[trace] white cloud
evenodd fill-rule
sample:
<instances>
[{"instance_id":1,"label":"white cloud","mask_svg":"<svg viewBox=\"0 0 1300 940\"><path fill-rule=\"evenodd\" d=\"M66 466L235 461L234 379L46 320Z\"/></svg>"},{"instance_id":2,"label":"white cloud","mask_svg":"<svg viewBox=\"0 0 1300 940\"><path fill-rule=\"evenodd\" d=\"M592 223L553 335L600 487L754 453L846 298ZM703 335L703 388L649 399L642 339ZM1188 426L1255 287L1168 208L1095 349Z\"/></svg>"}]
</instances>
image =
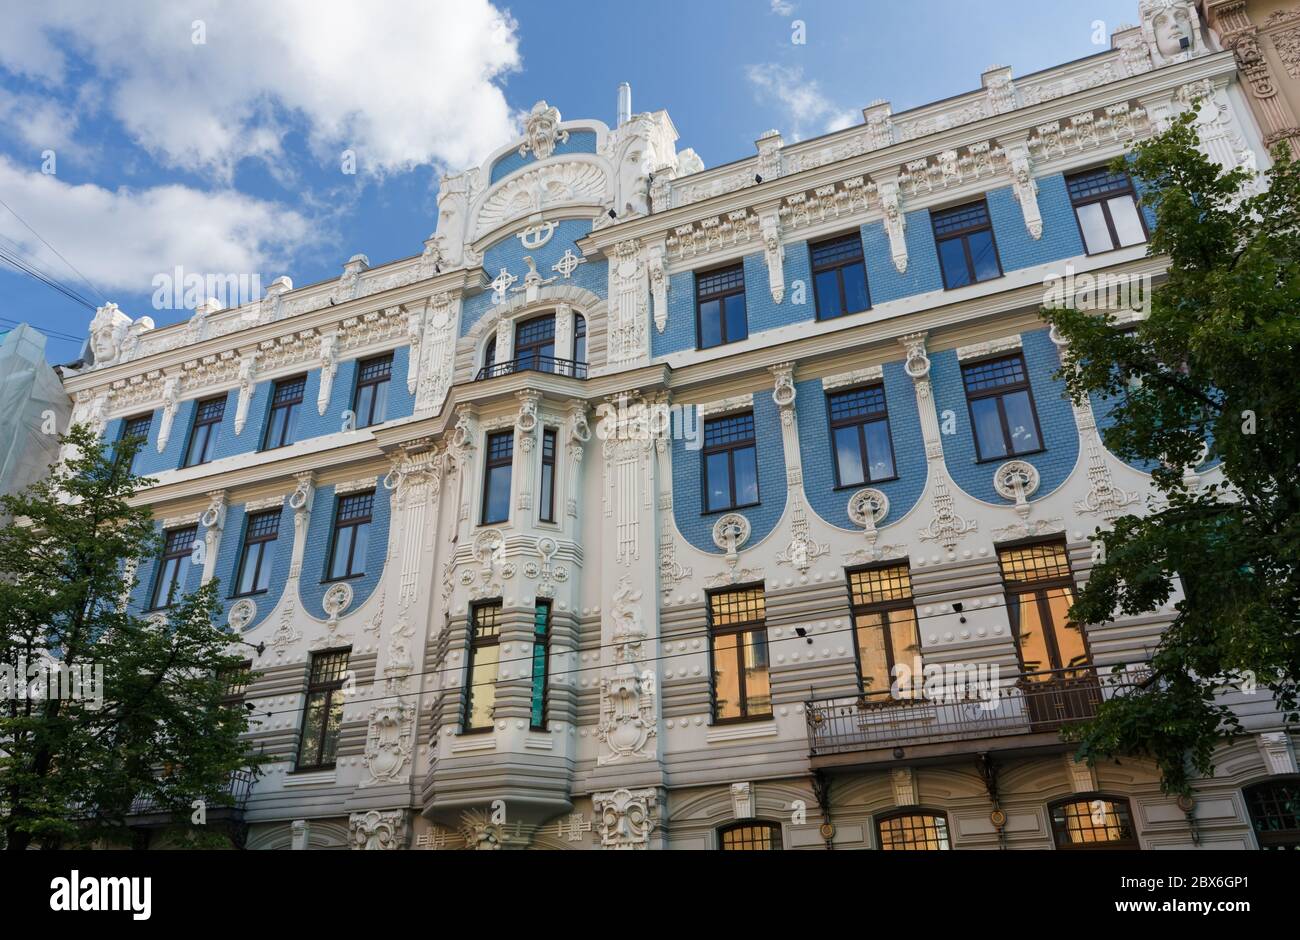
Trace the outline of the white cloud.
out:
<instances>
[{"instance_id":1,"label":"white cloud","mask_svg":"<svg viewBox=\"0 0 1300 940\"><path fill-rule=\"evenodd\" d=\"M239 159L252 156L275 162L287 132L302 128L318 160L336 166L343 149L355 150L360 171L388 172L430 162L457 169L476 161L513 134L513 118L497 80L520 65L516 22L486 0L393 0L382 3L346 3L332 0L203 0L177 5L135 0L67 0L10 7L0 45L0 65L61 95L84 93L89 86L103 86L103 105L139 143L166 164L228 179ZM205 43L194 44L194 22L202 20Z\"/></svg>"},{"instance_id":2,"label":"white cloud","mask_svg":"<svg viewBox=\"0 0 1300 940\"><path fill-rule=\"evenodd\" d=\"M148 294L154 274L171 272L177 264L196 274L263 274L263 283L285 270L292 252L317 240L316 228L298 212L230 190L206 192L178 185L164 185L146 189L108 189L91 184L71 185L53 176L21 169L0 155L0 191L8 204L101 290ZM0 236L18 244L26 257L36 259L40 267L85 295L88 291L68 268L8 212L0 208Z\"/></svg>"},{"instance_id":3,"label":"white cloud","mask_svg":"<svg viewBox=\"0 0 1300 940\"><path fill-rule=\"evenodd\" d=\"M14 93L0 87L0 124L8 125L15 134L34 151L76 149L73 142L74 134L78 121L75 111L53 100L29 94Z\"/></svg>"},{"instance_id":4,"label":"white cloud","mask_svg":"<svg viewBox=\"0 0 1300 940\"><path fill-rule=\"evenodd\" d=\"M772 14L780 16L789 16L794 12L795 6L787 0L770 0L770 7Z\"/></svg>"},{"instance_id":5,"label":"white cloud","mask_svg":"<svg viewBox=\"0 0 1300 940\"><path fill-rule=\"evenodd\" d=\"M824 95L817 81L804 78L802 68L770 63L746 67L746 76L760 102L778 105L793 122L791 137L796 140L807 136L842 129L858 122L859 116L851 110L840 108Z\"/></svg>"}]
</instances>

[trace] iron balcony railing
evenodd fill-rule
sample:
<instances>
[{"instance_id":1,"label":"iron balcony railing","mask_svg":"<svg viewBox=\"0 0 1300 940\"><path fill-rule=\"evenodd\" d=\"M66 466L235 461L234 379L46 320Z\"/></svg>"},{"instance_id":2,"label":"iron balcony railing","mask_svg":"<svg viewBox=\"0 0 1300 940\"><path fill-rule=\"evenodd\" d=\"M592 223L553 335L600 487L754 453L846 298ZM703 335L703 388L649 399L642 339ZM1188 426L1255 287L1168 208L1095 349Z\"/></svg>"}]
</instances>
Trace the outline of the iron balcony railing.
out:
<instances>
[{"instance_id":1,"label":"iron balcony railing","mask_svg":"<svg viewBox=\"0 0 1300 940\"><path fill-rule=\"evenodd\" d=\"M1094 718L1102 701L1130 693L1148 678L1146 670L1102 674L1091 668L1008 675L985 681L944 684L916 693L915 698L895 697L888 692L808 701L805 710L811 756L821 756L887 748L1049 732Z\"/></svg>"},{"instance_id":2,"label":"iron balcony railing","mask_svg":"<svg viewBox=\"0 0 1300 940\"><path fill-rule=\"evenodd\" d=\"M533 371L584 379L588 377L587 363L547 356L527 356L482 367L475 376L475 382L526 371Z\"/></svg>"},{"instance_id":3,"label":"iron balcony railing","mask_svg":"<svg viewBox=\"0 0 1300 940\"><path fill-rule=\"evenodd\" d=\"M256 776L253 770L234 770L224 789L225 793L232 797L233 803L209 807L209 811L220 810L229 810L242 814L247 805ZM146 815L167 812L166 808L158 803L153 797L141 796L133 801L129 814L133 816Z\"/></svg>"}]
</instances>

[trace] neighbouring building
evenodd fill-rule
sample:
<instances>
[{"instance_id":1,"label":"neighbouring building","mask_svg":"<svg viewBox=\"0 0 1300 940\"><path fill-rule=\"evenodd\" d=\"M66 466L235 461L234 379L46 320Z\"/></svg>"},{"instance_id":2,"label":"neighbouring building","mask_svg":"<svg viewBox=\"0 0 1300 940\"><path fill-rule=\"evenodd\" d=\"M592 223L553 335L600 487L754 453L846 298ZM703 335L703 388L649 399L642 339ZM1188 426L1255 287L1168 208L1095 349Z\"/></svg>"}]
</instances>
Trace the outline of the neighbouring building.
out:
<instances>
[{"instance_id":1,"label":"neighbouring building","mask_svg":"<svg viewBox=\"0 0 1300 940\"><path fill-rule=\"evenodd\" d=\"M1199 5L1216 45L1234 53L1248 93L1247 98L1264 137L1265 148L1271 151L1281 141L1288 142L1293 157L1300 157L1300 72L1300 9L1286 0L1201 0Z\"/></svg>"},{"instance_id":2,"label":"neighbouring building","mask_svg":"<svg viewBox=\"0 0 1300 940\"><path fill-rule=\"evenodd\" d=\"M144 495L168 537L162 558L142 572L134 603L149 611L206 579L220 578L227 616L260 676L239 690L258 716L253 740L276 759L239 805L250 848L838 849L1180 847L1250 848L1297 843L1294 743L1267 696L1225 689L1249 733L1223 749L1190 803L1165 796L1146 761L1077 765L1058 731L1130 687L1178 602L1105 625L1071 625L1064 615L1093 562L1092 532L1143 506L1151 468L1125 465L1101 445L1109 402L1069 403L1059 377L1061 343L1039 317L1047 283L1074 297L1090 276L1105 275L1126 318L1140 316L1141 297L1119 289L1160 278L1167 260L1147 255L1150 219L1110 160L1192 108L1204 150L1226 167L1270 164L1235 57L1214 48L1192 2L1148 0L1103 53L1024 77L995 66L972 92L897 114L882 100L864 108L864 123L808 141L762 133L751 156L711 169L684 148L666 111L634 114L622 88L615 127L536 104L521 139L441 183L437 229L418 256L374 267L356 254L337 280L298 289L281 277L259 302L231 310L203 304L189 322L161 328L106 305L92 323L92 363L65 381L82 416L108 437L146 436L136 469L158 480ZM944 673L932 689L891 685L901 664ZM202 567L188 561L198 539L208 547ZM1202 486L1218 471L1188 468Z\"/></svg>"},{"instance_id":3,"label":"neighbouring building","mask_svg":"<svg viewBox=\"0 0 1300 940\"><path fill-rule=\"evenodd\" d=\"M59 454L59 434L66 429L72 410L72 402L63 386L59 373L47 363L45 353L46 337L25 322L0 336L0 494L10 494L21 490L46 475Z\"/></svg>"}]
</instances>

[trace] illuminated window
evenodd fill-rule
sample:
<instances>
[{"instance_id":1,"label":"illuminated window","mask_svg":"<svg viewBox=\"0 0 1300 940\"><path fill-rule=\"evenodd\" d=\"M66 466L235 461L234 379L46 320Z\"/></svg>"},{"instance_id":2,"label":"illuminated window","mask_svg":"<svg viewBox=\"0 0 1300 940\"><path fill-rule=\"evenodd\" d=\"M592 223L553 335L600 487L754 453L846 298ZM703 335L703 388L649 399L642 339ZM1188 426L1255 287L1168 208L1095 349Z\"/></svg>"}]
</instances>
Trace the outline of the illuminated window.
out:
<instances>
[{"instance_id":1,"label":"illuminated window","mask_svg":"<svg viewBox=\"0 0 1300 940\"><path fill-rule=\"evenodd\" d=\"M911 671L920 658L920 644L908 566L904 564L849 572L848 579L854 618L854 636L861 688L864 693L883 696L889 692L896 664L904 664ZM912 680L919 683L921 677L913 673Z\"/></svg>"},{"instance_id":2,"label":"illuminated window","mask_svg":"<svg viewBox=\"0 0 1300 940\"><path fill-rule=\"evenodd\" d=\"M342 719L344 699L343 691L350 658L350 649L312 653L306 705L304 713L297 770L334 767Z\"/></svg>"},{"instance_id":3,"label":"illuminated window","mask_svg":"<svg viewBox=\"0 0 1300 940\"><path fill-rule=\"evenodd\" d=\"M471 608L470 625L470 646L467 665L468 686L466 690L463 730L467 732L488 731L492 729L500 655L500 623L502 608L501 600L477 604Z\"/></svg>"},{"instance_id":4,"label":"illuminated window","mask_svg":"<svg viewBox=\"0 0 1300 940\"><path fill-rule=\"evenodd\" d=\"M1123 849L1139 849L1134 831L1128 800L1099 797L1073 799L1052 804L1049 808L1056 847L1060 849L1116 848Z\"/></svg>"},{"instance_id":5,"label":"illuminated window","mask_svg":"<svg viewBox=\"0 0 1300 940\"><path fill-rule=\"evenodd\" d=\"M1064 670L1086 669L1091 662L1084 632L1079 625L1070 622L1068 612L1074 601L1074 584L1064 543L1051 542L1001 549L999 555L1010 619L1022 668L1036 680L1045 681Z\"/></svg>"},{"instance_id":6,"label":"illuminated window","mask_svg":"<svg viewBox=\"0 0 1300 940\"><path fill-rule=\"evenodd\" d=\"M1266 850L1300 850L1300 778L1281 781L1269 781L1245 789L1244 794L1254 829L1260 848Z\"/></svg>"},{"instance_id":7,"label":"illuminated window","mask_svg":"<svg viewBox=\"0 0 1300 940\"><path fill-rule=\"evenodd\" d=\"M745 822L731 825L719 830L719 849L723 851L769 851L782 849L781 830L779 824L760 822Z\"/></svg>"},{"instance_id":8,"label":"illuminated window","mask_svg":"<svg viewBox=\"0 0 1300 940\"><path fill-rule=\"evenodd\" d=\"M904 851L946 850L951 848L946 815L907 811L884 816L877 819L878 844L881 850Z\"/></svg>"},{"instance_id":9,"label":"illuminated window","mask_svg":"<svg viewBox=\"0 0 1300 940\"><path fill-rule=\"evenodd\" d=\"M715 722L741 720L771 716L772 710L769 670L769 656L765 616L765 598L763 588L759 586L721 591L709 595L710 634L711 642L713 715Z\"/></svg>"}]
</instances>

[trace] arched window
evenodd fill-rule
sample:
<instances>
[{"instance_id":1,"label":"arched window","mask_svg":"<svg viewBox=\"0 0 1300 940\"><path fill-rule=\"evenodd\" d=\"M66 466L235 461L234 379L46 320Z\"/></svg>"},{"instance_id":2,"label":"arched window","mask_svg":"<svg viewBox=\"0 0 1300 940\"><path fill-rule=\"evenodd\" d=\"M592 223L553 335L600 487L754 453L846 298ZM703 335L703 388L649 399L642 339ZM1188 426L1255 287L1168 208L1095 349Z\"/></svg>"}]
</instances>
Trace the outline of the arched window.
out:
<instances>
[{"instance_id":1,"label":"arched window","mask_svg":"<svg viewBox=\"0 0 1300 940\"><path fill-rule=\"evenodd\" d=\"M524 321L516 326L515 341L515 371L534 370L549 372L555 372L555 318L552 313Z\"/></svg>"},{"instance_id":2,"label":"arched window","mask_svg":"<svg viewBox=\"0 0 1300 940\"><path fill-rule=\"evenodd\" d=\"M723 851L762 851L782 849L781 828L777 823L754 821L745 821L718 829L719 849Z\"/></svg>"},{"instance_id":3,"label":"arched window","mask_svg":"<svg viewBox=\"0 0 1300 940\"><path fill-rule=\"evenodd\" d=\"M483 372L485 376L490 376L496 361L496 338L495 335L489 339L484 348L483 361Z\"/></svg>"},{"instance_id":4,"label":"arched window","mask_svg":"<svg viewBox=\"0 0 1300 940\"><path fill-rule=\"evenodd\" d=\"M1300 777L1265 782L1246 788L1243 792L1260 849L1269 850L1300 850Z\"/></svg>"},{"instance_id":5,"label":"arched window","mask_svg":"<svg viewBox=\"0 0 1300 940\"><path fill-rule=\"evenodd\" d=\"M1128 800L1094 794L1077 796L1051 804L1049 810L1055 843L1058 849L1139 849Z\"/></svg>"},{"instance_id":6,"label":"arched window","mask_svg":"<svg viewBox=\"0 0 1300 940\"><path fill-rule=\"evenodd\" d=\"M878 845L881 850L906 851L947 850L951 848L947 819L945 813L917 808L903 810L878 817L876 822Z\"/></svg>"},{"instance_id":7,"label":"arched window","mask_svg":"<svg viewBox=\"0 0 1300 940\"><path fill-rule=\"evenodd\" d=\"M579 314L574 314L573 341L573 359L577 366L577 377L585 377L585 368L587 360L587 330L585 318Z\"/></svg>"}]
</instances>

